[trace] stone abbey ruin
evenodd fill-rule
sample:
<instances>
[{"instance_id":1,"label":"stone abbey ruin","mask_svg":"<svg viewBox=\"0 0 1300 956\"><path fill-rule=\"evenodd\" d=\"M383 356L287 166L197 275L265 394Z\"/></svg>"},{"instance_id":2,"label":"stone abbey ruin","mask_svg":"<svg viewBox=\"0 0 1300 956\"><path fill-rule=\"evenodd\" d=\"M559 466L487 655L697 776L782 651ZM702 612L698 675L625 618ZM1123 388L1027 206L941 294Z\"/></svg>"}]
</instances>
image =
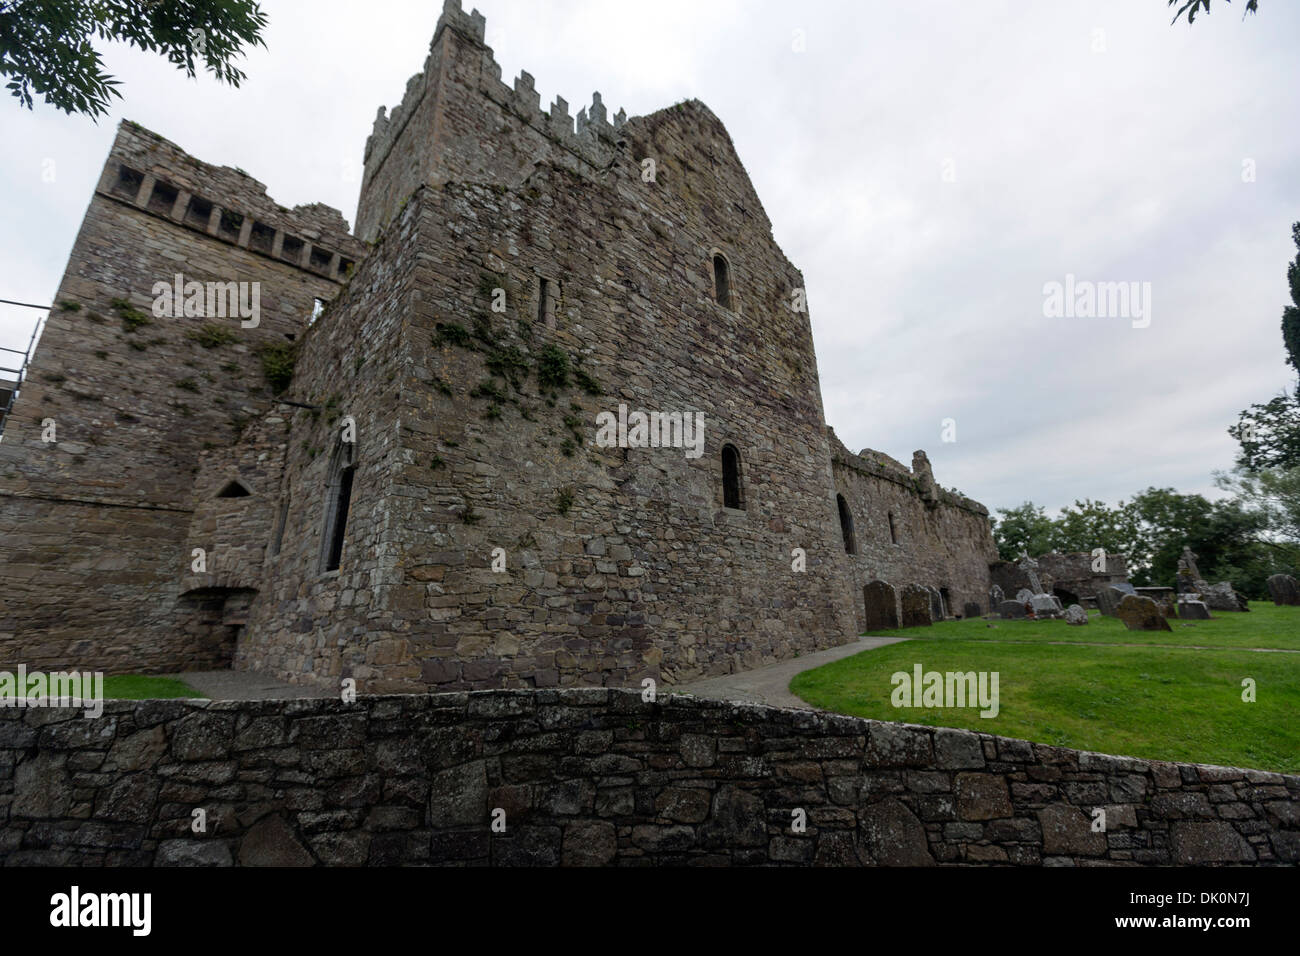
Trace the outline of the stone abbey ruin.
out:
<instances>
[{"instance_id":1,"label":"stone abbey ruin","mask_svg":"<svg viewBox=\"0 0 1300 956\"><path fill-rule=\"evenodd\" d=\"M0 657L6 663L153 673L231 666L320 687L351 677L368 693L672 682L743 669L852 640L867 627L989 609L990 566L997 558L985 507L938 487L923 451L907 467L876 451L849 452L825 423L803 279L774 241L770 223L722 123L696 100L638 118L608 117L599 95L574 118L561 98L545 112L527 72L507 87L484 39L484 19L449 0L424 65L390 115L381 108L365 150L355 235L337 210L319 205L281 208L243 171L206 164L141 126L123 122L95 190L26 383L3 427ZM593 440L597 416L621 408L704 419L702 455L671 447L604 447ZM159 287L176 291L174 312L158 315Z\"/></svg>"},{"instance_id":2,"label":"stone abbey ruin","mask_svg":"<svg viewBox=\"0 0 1300 956\"><path fill-rule=\"evenodd\" d=\"M95 721L70 708L0 707L0 865L1049 865L1275 864L1300 862L1300 776L1097 754L1001 736L641 690L644 677L672 686L846 643L866 630L919 626L950 615L1078 616L1079 604L1134 605L1168 627L1153 598L1132 593L1123 555L1059 554L999 562L985 507L937 486L923 451L907 466L877 451L849 452L825 422L803 279L774 242L771 225L721 122L696 100L638 118L608 117L599 95L574 118L561 98L544 113L529 74L504 85L480 17L447 0L425 64L391 114L381 109L366 145L355 231L329 206L280 207L242 170L208 165L132 122L120 127L0 444L0 674L8 667L156 674L232 667L310 687L316 699L109 701ZM1182 594L1226 598L1196 574L1191 554ZM1276 576L1275 602L1300 603L1295 580Z\"/></svg>"}]
</instances>

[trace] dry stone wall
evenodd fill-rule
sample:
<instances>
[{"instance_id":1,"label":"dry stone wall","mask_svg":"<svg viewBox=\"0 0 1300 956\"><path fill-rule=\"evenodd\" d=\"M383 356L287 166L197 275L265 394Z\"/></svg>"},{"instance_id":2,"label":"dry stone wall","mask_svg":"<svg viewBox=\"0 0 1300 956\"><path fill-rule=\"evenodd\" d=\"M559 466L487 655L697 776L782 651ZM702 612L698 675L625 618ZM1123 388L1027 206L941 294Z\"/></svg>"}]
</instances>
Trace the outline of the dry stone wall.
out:
<instances>
[{"instance_id":1,"label":"dry stone wall","mask_svg":"<svg viewBox=\"0 0 1300 956\"><path fill-rule=\"evenodd\" d=\"M976 733L678 697L646 704L637 693L586 689L484 692L402 697L231 703L164 701L110 703L97 721L68 710L0 710L0 863L8 865L714 865L1293 865L1300 861L1300 776L1134 759L1080 752ZM206 832L192 831L197 808L205 812ZM1097 810L1104 810L1105 831L1092 829Z\"/></svg>"}]
</instances>

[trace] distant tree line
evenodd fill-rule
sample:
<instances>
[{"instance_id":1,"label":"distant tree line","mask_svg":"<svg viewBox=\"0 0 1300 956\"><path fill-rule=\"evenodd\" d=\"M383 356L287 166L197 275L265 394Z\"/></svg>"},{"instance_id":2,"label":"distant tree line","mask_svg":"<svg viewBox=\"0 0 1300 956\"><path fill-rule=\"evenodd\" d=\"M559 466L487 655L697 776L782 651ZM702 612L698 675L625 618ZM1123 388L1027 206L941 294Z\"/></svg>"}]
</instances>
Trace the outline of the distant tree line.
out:
<instances>
[{"instance_id":1,"label":"distant tree line","mask_svg":"<svg viewBox=\"0 0 1300 956\"><path fill-rule=\"evenodd\" d=\"M1186 545L1198 556L1198 567L1211 583L1228 579L1239 593L1258 599L1267 595L1266 578L1274 573L1300 574L1300 386L1299 382L1266 403L1252 405L1228 431L1240 446L1235 467L1230 473L1215 473L1216 483L1229 497L1213 501L1200 494L1180 494L1174 488L1150 488L1114 506L1088 499L1077 501L1054 519L1032 502L998 512L992 526L1000 557L1011 561L1026 552L1034 556L1050 552L1090 552L1098 548L1127 555L1132 582L1140 586L1173 585L1179 556ZM1297 254L1286 270L1291 302L1283 308L1281 328L1287 363L1300 372L1300 224L1291 226Z\"/></svg>"}]
</instances>

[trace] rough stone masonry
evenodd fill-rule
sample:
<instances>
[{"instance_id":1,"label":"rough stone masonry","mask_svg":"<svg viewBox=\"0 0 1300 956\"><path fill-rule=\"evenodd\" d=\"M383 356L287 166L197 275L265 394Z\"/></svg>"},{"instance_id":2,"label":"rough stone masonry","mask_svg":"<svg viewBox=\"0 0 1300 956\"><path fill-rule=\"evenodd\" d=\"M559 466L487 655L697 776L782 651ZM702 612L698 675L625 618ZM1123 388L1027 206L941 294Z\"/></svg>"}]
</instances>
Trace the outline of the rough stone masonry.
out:
<instances>
[{"instance_id":1,"label":"rough stone masonry","mask_svg":"<svg viewBox=\"0 0 1300 956\"><path fill-rule=\"evenodd\" d=\"M1019 865L1293 865L1300 860L1300 776L1107 756L977 733L672 696L647 703L637 692L594 688L445 694L212 704L190 701L111 702L97 721L67 709L0 710L0 865L37 865L911 865L996 863ZM205 830L194 831L195 810L203 810Z\"/></svg>"},{"instance_id":2,"label":"rough stone masonry","mask_svg":"<svg viewBox=\"0 0 1300 956\"><path fill-rule=\"evenodd\" d=\"M281 208L243 171L204 164L156 134L124 122L96 188L26 382L0 442L0 665L157 673L232 664L294 682L381 692L680 681L738 670L848 641L866 626L865 584L935 588L949 609L986 601L995 551L984 507L939 488L921 451L909 468L877 452L848 453L825 424L803 278L774 242L769 221L721 121L695 100L639 118L609 117L598 93L574 118L561 98L544 111L527 72L507 86L484 38L484 19L449 0L437 24L428 59L393 112L381 109L366 149L355 236L330 207ZM619 408L705 417L704 455L697 460L672 447L598 447L595 417ZM230 317L158 315L154 287L184 282L260 284L261 318L255 326Z\"/></svg>"}]
</instances>

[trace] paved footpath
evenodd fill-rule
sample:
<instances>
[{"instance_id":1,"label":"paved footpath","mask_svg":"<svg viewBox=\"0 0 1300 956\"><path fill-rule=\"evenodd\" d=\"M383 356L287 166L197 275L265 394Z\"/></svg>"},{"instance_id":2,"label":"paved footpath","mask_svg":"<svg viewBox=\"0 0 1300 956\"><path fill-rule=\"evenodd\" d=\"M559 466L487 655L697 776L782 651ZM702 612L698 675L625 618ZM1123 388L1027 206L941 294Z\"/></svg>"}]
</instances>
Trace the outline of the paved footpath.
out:
<instances>
[{"instance_id":1,"label":"paved footpath","mask_svg":"<svg viewBox=\"0 0 1300 956\"><path fill-rule=\"evenodd\" d=\"M797 674L861 652L908 640L904 638L865 637L848 644L794 658L753 670L664 688L662 693L681 693L714 699L743 701L787 708L816 709L787 690L789 683Z\"/></svg>"},{"instance_id":2,"label":"paved footpath","mask_svg":"<svg viewBox=\"0 0 1300 956\"><path fill-rule=\"evenodd\" d=\"M187 684L205 697L214 700L274 700L308 698L321 698L334 695L322 689L306 685L292 685L249 671L219 670L168 675Z\"/></svg>"},{"instance_id":3,"label":"paved footpath","mask_svg":"<svg viewBox=\"0 0 1300 956\"><path fill-rule=\"evenodd\" d=\"M663 688L663 693L681 693L713 699L745 701L789 708L813 709L810 705L789 692L788 685L796 674L864 651L903 641L908 638L866 637L847 644L780 662L754 670ZM247 671L222 670L169 675L184 682L204 696L213 700L267 700L329 697L334 695L316 687L289 684Z\"/></svg>"}]
</instances>

